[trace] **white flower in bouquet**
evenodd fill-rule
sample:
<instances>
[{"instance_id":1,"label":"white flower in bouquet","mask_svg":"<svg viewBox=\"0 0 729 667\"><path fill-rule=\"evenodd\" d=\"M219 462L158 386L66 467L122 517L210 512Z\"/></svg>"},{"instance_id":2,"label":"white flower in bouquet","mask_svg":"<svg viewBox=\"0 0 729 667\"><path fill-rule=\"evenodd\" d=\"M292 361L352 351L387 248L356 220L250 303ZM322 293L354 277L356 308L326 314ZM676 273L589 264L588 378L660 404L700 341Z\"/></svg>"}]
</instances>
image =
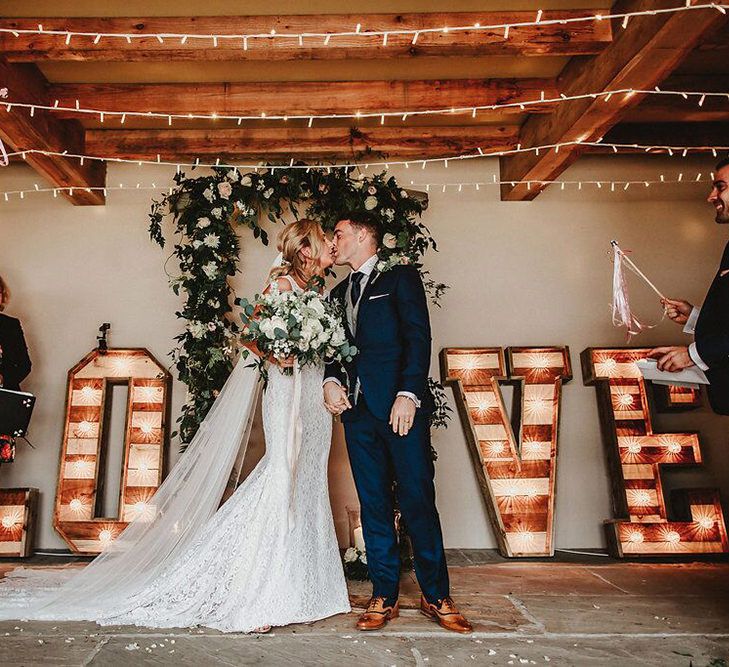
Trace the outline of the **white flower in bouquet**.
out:
<instances>
[{"instance_id":1,"label":"white flower in bouquet","mask_svg":"<svg viewBox=\"0 0 729 667\"><path fill-rule=\"evenodd\" d=\"M212 203L214 201L215 197L213 192L211 188L207 188L207 189L203 191L203 197Z\"/></svg>"},{"instance_id":2,"label":"white flower in bouquet","mask_svg":"<svg viewBox=\"0 0 729 667\"><path fill-rule=\"evenodd\" d=\"M215 262L211 261L202 266L202 269L206 276L211 279L217 275L218 271L218 266Z\"/></svg>"},{"instance_id":3,"label":"white flower in bouquet","mask_svg":"<svg viewBox=\"0 0 729 667\"><path fill-rule=\"evenodd\" d=\"M197 227L201 229L205 228L209 226L210 226L211 222L208 217L202 217L197 220Z\"/></svg>"},{"instance_id":4,"label":"white flower in bouquet","mask_svg":"<svg viewBox=\"0 0 729 667\"><path fill-rule=\"evenodd\" d=\"M390 249L394 249L397 245L397 238L394 234L390 233L386 233L383 238L383 244L386 248Z\"/></svg>"},{"instance_id":5,"label":"white flower in bouquet","mask_svg":"<svg viewBox=\"0 0 729 667\"><path fill-rule=\"evenodd\" d=\"M228 181L225 181L218 183L217 188L219 195L224 199L228 199L232 193L232 186Z\"/></svg>"},{"instance_id":6,"label":"white flower in bouquet","mask_svg":"<svg viewBox=\"0 0 729 667\"><path fill-rule=\"evenodd\" d=\"M263 320L259 324L259 328L266 337L272 340L276 339L275 329L278 329L287 332L287 328L285 320L277 315Z\"/></svg>"},{"instance_id":7,"label":"white flower in bouquet","mask_svg":"<svg viewBox=\"0 0 729 667\"><path fill-rule=\"evenodd\" d=\"M219 207L217 207L211 210L211 214L216 218L222 218L223 209Z\"/></svg>"},{"instance_id":8,"label":"white flower in bouquet","mask_svg":"<svg viewBox=\"0 0 729 667\"><path fill-rule=\"evenodd\" d=\"M349 547L345 552L344 557L344 561L348 563L354 562L358 559L358 555L357 550L353 547Z\"/></svg>"},{"instance_id":9,"label":"white flower in bouquet","mask_svg":"<svg viewBox=\"0 0 729 667\"><path fill-rule=\"evenodd\" d=\"M203 240L204 244L209 247L213 248L217 248L219 245L220 239L217 234L212 233L206 235Z\"/></svg>"},{"instance_id":10,"label":"white flower in bouquet","mask_svg":"<svg viewBox=\"0 0 729 667\"><path fill-rule=\"evenodd\" d=\"M192 245L194 249L198 249L203 245L203 241L197 239L192 242Z\"/></svg>"},{"instance_id":11,"label":"white flower in bouquet","mask_svg":"<svg viewBox=\"0 0 729 667\"><path fill-rule=\"evenodd\" d=\"M384 217L388 223L394 220L395 212L393 209L389 208L382 211L383 218Z\"/></svg>"},{"instance_id":12,"label":"white flower in bouquet","mask_svg":"<svg viewBox=\"0 0 729 667\"><path fill-rule=\"evenodd\" d=\"M377 198L373 196L370 196L365 199L364 204L366 210L372 210L377 207L378 202Z\"/></svg>"}]
</instances>

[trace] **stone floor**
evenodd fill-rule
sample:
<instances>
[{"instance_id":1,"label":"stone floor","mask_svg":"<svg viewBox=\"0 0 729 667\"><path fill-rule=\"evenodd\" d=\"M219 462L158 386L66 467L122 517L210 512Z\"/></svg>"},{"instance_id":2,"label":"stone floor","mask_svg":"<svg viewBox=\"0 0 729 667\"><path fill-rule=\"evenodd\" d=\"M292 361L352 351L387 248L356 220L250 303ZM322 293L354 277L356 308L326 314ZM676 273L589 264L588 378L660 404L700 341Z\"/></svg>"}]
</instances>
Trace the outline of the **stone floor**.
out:
<instances>
[{"instance_id":1,"label":"stone floor","mask_svg":"<svg viewBox=\"0 0 729 667\"><path fill-rule=\"evenodd\" d=\"M210 665L431 665L609 665L616 667L637 665L711 667L729 666L729 562L668 564L615 562L609 559L562 555L555 561L506 562L492 552L455 551L449 555L453 596L476 626L472 636L449 634L417 612L418 588L412 575L402 577L402 615L382 632L363 634L352 629L356 613L306 625L278 628L266 636L225 635L205 629L162 631L125 627L101 628L92 623L0 622L0 665L192 665L199 667ZM350 592L355 606L367 600L368 584L353 581ZM0 561L0 577L14 564ZM37 558L32 564L47 562Z\"/></svg>"}]
</instances>

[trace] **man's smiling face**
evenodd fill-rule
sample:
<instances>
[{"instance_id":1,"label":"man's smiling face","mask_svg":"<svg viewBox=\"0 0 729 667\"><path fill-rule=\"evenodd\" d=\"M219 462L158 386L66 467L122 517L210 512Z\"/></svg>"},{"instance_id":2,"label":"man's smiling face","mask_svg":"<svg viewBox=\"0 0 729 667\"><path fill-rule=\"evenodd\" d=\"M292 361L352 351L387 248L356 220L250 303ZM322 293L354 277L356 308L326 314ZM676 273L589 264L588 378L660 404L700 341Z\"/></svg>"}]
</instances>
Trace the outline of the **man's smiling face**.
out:
<instances>
[{"instance_id":1,"label":"man's smiling face","mask_svg":"<svg viewBox=\"0 0 729 667\"><path fill-rule=\"evenodd\" d=\"M716 215L715 221L719 224L729 224L729 165L724 166L714 174L713 188L708 198L709 202L715 207Z\"/></svg>"}]
</instances>

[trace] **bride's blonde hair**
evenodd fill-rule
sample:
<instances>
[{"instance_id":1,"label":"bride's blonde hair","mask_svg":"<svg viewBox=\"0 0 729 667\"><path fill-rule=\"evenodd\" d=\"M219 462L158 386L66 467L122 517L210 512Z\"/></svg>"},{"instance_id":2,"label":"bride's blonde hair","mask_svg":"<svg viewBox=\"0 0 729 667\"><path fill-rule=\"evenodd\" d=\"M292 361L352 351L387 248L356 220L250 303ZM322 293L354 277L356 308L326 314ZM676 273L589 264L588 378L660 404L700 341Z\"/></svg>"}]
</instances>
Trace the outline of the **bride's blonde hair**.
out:
<instances>
[{"instance_id":1,"label":"bride's blonde hair","mask_svg":"<svg viewBox=\"0 0 729 667\"><path fill-rule=\"evenodd\" d=\"M317 263L324 249L326 238L319 224L315 221L308 219L302 219L286 225L279 235L277 246L282 255L282 264L271 271L269 280L275 280L284 275L290 275L298 277L305 284L312 276L307 274L307 259L301 251L308 247L311 251L311 262Z\"/></svg>"}]
</instances>

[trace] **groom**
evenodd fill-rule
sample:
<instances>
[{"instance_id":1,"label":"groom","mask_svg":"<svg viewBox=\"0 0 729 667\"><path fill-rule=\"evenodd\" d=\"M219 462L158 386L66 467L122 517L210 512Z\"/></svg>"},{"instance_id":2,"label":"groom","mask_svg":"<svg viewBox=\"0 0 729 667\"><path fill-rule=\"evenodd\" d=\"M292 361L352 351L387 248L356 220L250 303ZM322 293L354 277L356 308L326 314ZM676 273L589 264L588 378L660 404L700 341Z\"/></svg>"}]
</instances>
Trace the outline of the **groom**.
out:
<instances>
[{"instance_id":1,"label":"groom","mask_svg":"<svg viewBox=\"0 0 729 667\"><path fill-rule=\"evenodd\" d=\"M356 626L361 630L377 630L399 615L398 602L400 563L394 520L393 482L397 482L397 499L413 545L416 573L421 589L421 611L447 629L467 634L473 627L459 612L449 595L449 582L439 518L435 503L434 468L430 452L429 416L434 407L427 382L431 351L430 325L424 288L418 271L412 266L397 266L381 274L376 268L383 233L378 221L369 214L354 213L337 223L333 237L335 263L349 266L353 272L333 289L331 298L340 302L345 312L348 333L359 351L354 360L345 366L328 363L324 383L324 401L331 414L341 414L353 474L360 501L369 572L373 585L373 597Z\"/></svg>"}]
</instances>

